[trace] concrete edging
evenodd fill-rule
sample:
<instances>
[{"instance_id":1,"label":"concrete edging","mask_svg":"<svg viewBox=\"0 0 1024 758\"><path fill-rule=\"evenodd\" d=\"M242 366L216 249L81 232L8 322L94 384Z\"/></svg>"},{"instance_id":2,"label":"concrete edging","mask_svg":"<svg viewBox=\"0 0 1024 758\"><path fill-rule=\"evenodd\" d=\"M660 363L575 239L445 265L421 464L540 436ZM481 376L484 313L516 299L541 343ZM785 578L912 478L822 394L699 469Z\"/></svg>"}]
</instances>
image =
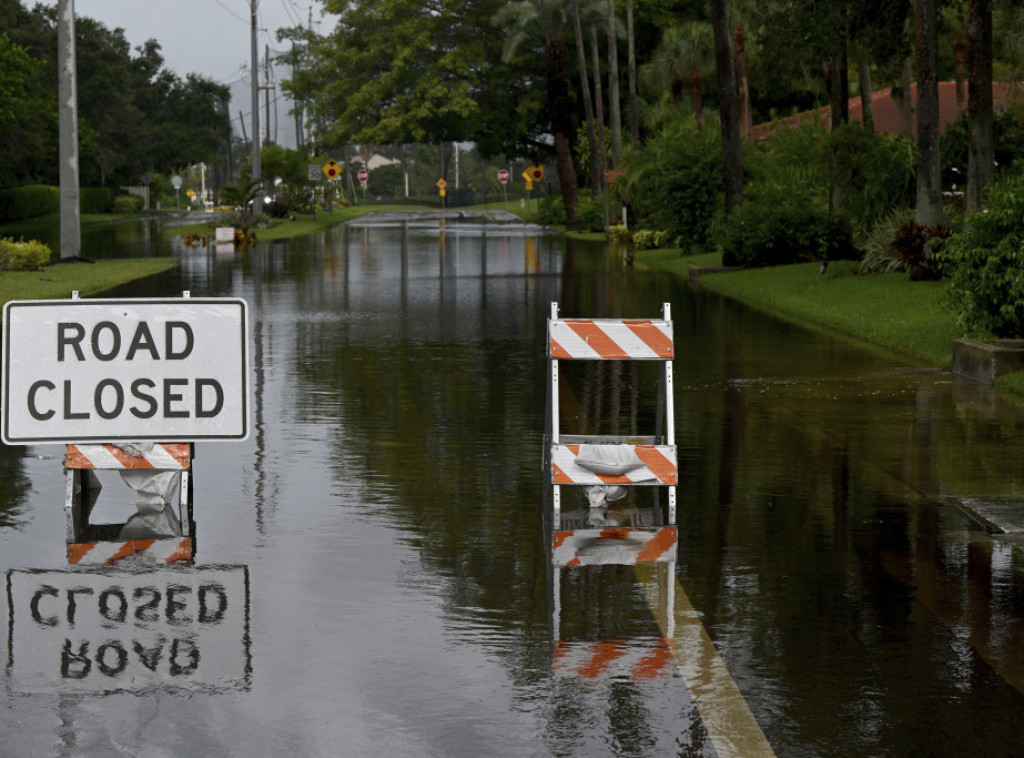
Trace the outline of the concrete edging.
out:
<instances>
[{"instance_id":1,"label":"concrete edging","mask_svg":"<svg viewBox=\"0 0 1024 758\"><path fill-rule=\"evenodd\" d=\"M1024 339L1015 339L995 340L991 342L958 339L953 341L953 373L990 384L1000 375L1024 370Z\"/></svg>"}]
</instances>

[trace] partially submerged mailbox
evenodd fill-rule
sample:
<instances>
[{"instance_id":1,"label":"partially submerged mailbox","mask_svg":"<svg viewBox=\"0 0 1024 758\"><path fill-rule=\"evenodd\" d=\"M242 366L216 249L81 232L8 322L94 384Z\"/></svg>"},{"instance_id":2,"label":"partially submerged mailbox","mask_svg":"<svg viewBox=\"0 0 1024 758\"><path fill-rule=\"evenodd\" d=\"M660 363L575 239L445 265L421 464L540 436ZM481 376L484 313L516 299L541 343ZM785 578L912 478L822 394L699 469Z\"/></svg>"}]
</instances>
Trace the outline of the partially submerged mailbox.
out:
<instances>
[{"instance_id":1,"label":"partially submerged mailbox","mask_svg":"<svg viewBox=\"0 0 1024 758\"><path fill-rule=\"evenodd\" d=\"M246 302L236 298L191 298L187 292L179 299L106 299L54 301L11 301L4 306L2 401L2 440L7 444L65 444L67 538L69 562L113 563L131 555L159 563L190 562L194 555L192 468L195 441L244 440L249 432L249 361ZM101 483L96 472L116 470L133 493L135 512L121 524L89 524Z\"/></svg>"}]
</instances>

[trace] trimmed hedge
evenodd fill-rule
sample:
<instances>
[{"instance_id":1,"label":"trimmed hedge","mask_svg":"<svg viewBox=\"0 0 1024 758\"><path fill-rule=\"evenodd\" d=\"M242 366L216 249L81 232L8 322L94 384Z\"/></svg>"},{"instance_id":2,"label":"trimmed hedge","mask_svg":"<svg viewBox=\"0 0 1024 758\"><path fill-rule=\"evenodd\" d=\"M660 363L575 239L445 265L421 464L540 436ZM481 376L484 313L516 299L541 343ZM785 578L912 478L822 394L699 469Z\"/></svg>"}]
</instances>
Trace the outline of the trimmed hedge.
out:
<instances>
[{"instance_id":1,"label":"trimmed hedge","mask_svg":"<svg viewBox=\"0 0 1024 758\"><path fill-rule=\"evenodd\" d=\"M19 187L0 189L0 224L9 223L56 213L60 211L60 191L58 187L42 185L26 185ZM117 193L113 188L81 188L80 193L80 208L82 213L108 213L112 211L115 197Z\"/></svg>"},{"instance_id":2,"label":"trimmed hedge","mask_svg":"<svg viewBox=\"0 0 1024 758\"><path fill-rule=\"evenodd\" d=\"M41 185L27 185L25 186L0 190L0 223L8 223L58 212L60 205L59 188Z\"/></svg>"}]
</instances>

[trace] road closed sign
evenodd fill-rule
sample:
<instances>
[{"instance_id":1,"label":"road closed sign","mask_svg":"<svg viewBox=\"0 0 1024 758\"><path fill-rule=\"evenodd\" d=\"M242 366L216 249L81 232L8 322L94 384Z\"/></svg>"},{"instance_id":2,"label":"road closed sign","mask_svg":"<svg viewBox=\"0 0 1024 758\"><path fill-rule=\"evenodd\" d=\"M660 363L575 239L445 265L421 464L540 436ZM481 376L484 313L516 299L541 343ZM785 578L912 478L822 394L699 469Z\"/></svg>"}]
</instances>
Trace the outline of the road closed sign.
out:
<instances>
[{"instance_id":1,"label":"road closed sign","mask_svg":"<svg viewBox=\"0 0 1024 758\"><path fill-rule=\"evenodd\" d=\"M239 298L187 298L173 299L110 299L55 301L11 301L3 308L2 439L8 444L138 441L242 440L249 435L249 363L246 302Z\"/></svg>"}]
</instances>

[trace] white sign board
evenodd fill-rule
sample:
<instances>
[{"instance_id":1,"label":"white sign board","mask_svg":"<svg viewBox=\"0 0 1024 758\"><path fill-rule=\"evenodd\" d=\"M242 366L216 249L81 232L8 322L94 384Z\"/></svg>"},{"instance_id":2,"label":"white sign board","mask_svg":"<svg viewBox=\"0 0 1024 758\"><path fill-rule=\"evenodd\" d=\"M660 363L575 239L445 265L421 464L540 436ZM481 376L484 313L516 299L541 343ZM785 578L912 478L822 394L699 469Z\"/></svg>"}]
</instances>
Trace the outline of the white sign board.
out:
<instances>
[{"instance_id":1,"label":"white sign board","mask_svg":"<svg viewBox=\"0 0 1024 758\"><path fill-rule=\"evenodd\" d=\"M251 683L249 573L243 565L184 569L124 572L107 569L92 571L9 570L7 576L9 636L6 685L19 692L58 692L64 694L105 694L117 692L151 692L155 687L207 692L249 688Z\"/></svg>"},{"instance_id":2,"label":"white sign board","mask_svg":"<svg viewBox=\"0 0 1024 758\"><path fill-rule=\"evenodd\" d=\"M249 432L249 374L247 313L245 300L229 298L182 298L173 300L129 299L7 302L3 312L2 440L8 444L139 441L242 440Z\"/></svg>"}]
</instances>

